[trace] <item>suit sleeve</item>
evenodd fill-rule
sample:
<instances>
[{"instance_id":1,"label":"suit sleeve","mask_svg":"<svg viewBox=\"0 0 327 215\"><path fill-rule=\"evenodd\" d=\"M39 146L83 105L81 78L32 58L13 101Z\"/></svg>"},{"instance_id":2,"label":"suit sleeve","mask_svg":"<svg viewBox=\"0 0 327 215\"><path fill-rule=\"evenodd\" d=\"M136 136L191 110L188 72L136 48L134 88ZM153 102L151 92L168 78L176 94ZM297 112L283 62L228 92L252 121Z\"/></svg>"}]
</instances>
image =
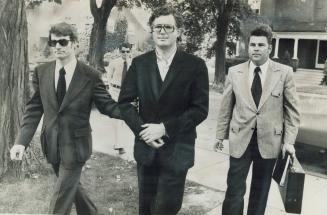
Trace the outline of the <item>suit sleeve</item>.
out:
<instances>
[{"instance_id":1,"label":"suit sleeve","mask_svg":"<svg viewBox=\"0 0 327 215\"><path fill-rule=\"evenodd\" d=\"M15 141L15 144L19 145L23 145L26 147L28 147L33 137L43 114L43 107L41 98L40 94L38 73L36 68L33 75L32 84L32 93L31 97L26 104L24 112L20 130L19 129L18 135Z\"/></svg>"},{"instance_id":2,"label":"suit sleeve","mask_svg":"<svg viewBox=\"0 0 327 215\"><path fill-rule=\"evenodd\" d=\"M177 134L193 129L204 120L205 120L208 114L209 96L209 88L208 71L206 66L203 60L201 60L198 65L197 71L191 91L191 100L188 107L183 114L176 118L173 118L163 122L166 130L166 134L170 137L176 136Z\"/></svg>"},{"instance_id":3,"label":"suit sleeve","mask_svg":"<svg viewBox=\"0 0 327 215\"><path fill-rule=\"evenodd\" d=\"M283 105L284 113L284 143L293 144L295 143L296 137L298 132L298 128L300 124L300 115L298 107L298 103L299 103L293 76L293 72L290 67L287 73L287 74L284 87L284 101Z\"/></svg>"},{"instance_id":4,"label":"suit sleeve","mask_svg":"<svg viewBox=\"0 0 327 215\"><path fill-rule=\"evenodd\" d=\"M144 122L142 118L141 118L135 105L132 105L133 102L138 99L137 80L137 73L134 59L131 65L127 72L126 76L123 82L118 101L122 116L123 119L133 132L135 136L139 136L139 134L142 129L141 125L145 123Z\"/></svg>"},{"instance_id":5,"label":"suit sleeve","mask_svg":"<svg viewBox=\"0 0 327 215\"><path fill-rule=\"evenodd\" d=\"M112 118L121 119L121 116L118 104L111 96L106 89L105 85L102 80L100 76L100 74L99 73L96 77L95 84L93 91L93 99L96 106L101 113L109 116Z\"/></svg>"},{"instance_id":6,"label":"suit sleeve","mask_svg":"<svg viewBox=\"0 0 327 215\"><path fill-rule=\"evenodd\" d=\"M226 82L224 91L220 105L220 110L219 108L218 116L216 134L216 139L228 139L229 133L229 126L232 116L233 109L235 104L235 96L233 90L232 80L231 76L231 72L230 70L226 79Z\"/></svg>"}]
</instances>

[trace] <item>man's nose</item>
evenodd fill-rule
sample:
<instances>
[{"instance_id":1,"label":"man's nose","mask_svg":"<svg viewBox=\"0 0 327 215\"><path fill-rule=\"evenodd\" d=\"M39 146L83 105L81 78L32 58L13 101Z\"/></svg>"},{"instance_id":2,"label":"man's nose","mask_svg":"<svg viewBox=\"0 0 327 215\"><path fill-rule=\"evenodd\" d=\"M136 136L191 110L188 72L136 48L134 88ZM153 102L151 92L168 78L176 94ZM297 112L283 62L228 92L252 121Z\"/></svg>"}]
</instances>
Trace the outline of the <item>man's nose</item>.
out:
<instances>
[{"instance_id":1,"label":"man's nose","mask_svg":"<svg viewBox=\"0 0 327 215\"><path fill-rule=\"evenodd\" d=\"M166 32L165 28L163 27L162 26L159 32L161 34L165 34Z\"/></svg>"},{"instance_id":2,"label":"man's nose","mask_svg":"<svg viewBox=\"0 0 327 215\"><path fill-rule=\"evenodd\" d=\"M62 47L59 42L57 42L55 48L61 48Z\"/></svg>"}]
</instances>

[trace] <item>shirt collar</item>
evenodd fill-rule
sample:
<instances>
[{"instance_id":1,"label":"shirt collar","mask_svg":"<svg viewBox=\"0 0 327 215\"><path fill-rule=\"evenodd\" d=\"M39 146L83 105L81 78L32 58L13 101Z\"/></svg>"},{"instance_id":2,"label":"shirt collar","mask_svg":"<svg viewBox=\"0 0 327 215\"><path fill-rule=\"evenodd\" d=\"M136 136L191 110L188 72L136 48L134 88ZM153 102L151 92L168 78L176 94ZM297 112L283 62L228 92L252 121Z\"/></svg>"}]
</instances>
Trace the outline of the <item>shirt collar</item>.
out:
<instances>
[{"instance_id":1,"label":"shirt collar","mask_svg":"<svg viewBox=\"0 0 327 215\"><path fill-rule=\"evenodd\" d=\"M177 52L177 47L173 47L175 48L170 52L172 53L169 53L168 58L165 58L158 53L157 49L155 49L156 57L157 55L157 60L161 62L165 62L165 64L171 64L172 61L174 57L176 52Z\"/></svg>"},{"instance_id":2,"label":"shirt collar","mask_svg":"<svg viewBox=\"0 0 327 215\"><path fill-rule=\"evenodd\" d=\"M74 59L72 60L67 64L64 67L64 68L67 74L68 73L73 73L76 67L77 62L76 58L72 58ZM63 67L60 62L61 61L56 60L56 71L58 71Z\"/></svg>"},{"instance_id":3,"label":"shirt collar","mask_svg":"<svg viewBox=\"0 0 327 215\"><path fill-rule=\"evenodd\" d=\"M269 62L270 64L270 60L268 57L268 59L265 63L260 66L259 65L260 69L260 73L266 72L268 70ZM257 67L252 61L250 61L249 66L249 71L253 72L256 67Z\"/></svg>"}]
</instances>

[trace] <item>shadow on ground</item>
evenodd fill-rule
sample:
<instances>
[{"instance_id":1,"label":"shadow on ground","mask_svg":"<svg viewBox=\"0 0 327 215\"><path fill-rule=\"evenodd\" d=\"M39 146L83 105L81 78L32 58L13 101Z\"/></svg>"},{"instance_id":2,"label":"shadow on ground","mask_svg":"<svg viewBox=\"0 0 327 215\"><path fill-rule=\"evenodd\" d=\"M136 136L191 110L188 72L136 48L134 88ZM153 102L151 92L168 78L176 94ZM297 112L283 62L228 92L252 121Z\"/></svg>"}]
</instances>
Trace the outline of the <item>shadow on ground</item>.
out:
<instances>
[{"instance_id":1,"label":"shadow on ground","mask_svg":"<svg viewBox=\"0 0 327 215\"><path fill-rule=\"evenodd\" d=\"M321 148L300 143L298 143L294 146L296 146L296 155L303 167L307 174L316 176L324 178L327 178L327 152Z\"/></svg>"}]
</instances>

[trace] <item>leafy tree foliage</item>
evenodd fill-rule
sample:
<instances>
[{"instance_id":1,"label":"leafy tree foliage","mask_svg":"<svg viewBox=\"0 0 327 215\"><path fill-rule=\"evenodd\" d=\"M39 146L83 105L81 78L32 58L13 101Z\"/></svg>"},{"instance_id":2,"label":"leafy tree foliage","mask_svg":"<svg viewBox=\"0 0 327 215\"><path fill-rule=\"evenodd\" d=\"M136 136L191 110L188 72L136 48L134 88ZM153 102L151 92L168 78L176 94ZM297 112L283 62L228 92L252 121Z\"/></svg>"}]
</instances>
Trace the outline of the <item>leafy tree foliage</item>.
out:
<instances>
[{"instance_id":1,"label":"leafy tree foliage","mask_svg":"<svg viewBox=\"0 0 327 215\"><path fill-rule=\"evenodd\" d=\"M126 37L128 24L126 19L124 16L124 18L117 20L117 22L115 24L114 32L111 32L107 33L105 43L105 52L110 52L120 47L123 42L124 44Z\"/></svg>"},{"instance_id":2,"label":"leafy tree foliage","mask_svg":"<svg viewBox=\"0 0 327 215\"><path fill-rule=\"evenodd\" d=\"M228 47L227 52L231 56L236 50L235 42L238 38L239 40L241 21L245 19L253 13L245 1L235 0L208 0L206 1L202 0L198 1L194 0L185 0L175 5L182 11L185 22L186 48L188 52L194 52L206 47L207 51L206 57L216 56L215 71L215 83L221 85L225 79L225 63L226 47ZM212 41L207 42L207 46L203 47L204 40L209 38Z\"/></svg>"}]
</instances>

